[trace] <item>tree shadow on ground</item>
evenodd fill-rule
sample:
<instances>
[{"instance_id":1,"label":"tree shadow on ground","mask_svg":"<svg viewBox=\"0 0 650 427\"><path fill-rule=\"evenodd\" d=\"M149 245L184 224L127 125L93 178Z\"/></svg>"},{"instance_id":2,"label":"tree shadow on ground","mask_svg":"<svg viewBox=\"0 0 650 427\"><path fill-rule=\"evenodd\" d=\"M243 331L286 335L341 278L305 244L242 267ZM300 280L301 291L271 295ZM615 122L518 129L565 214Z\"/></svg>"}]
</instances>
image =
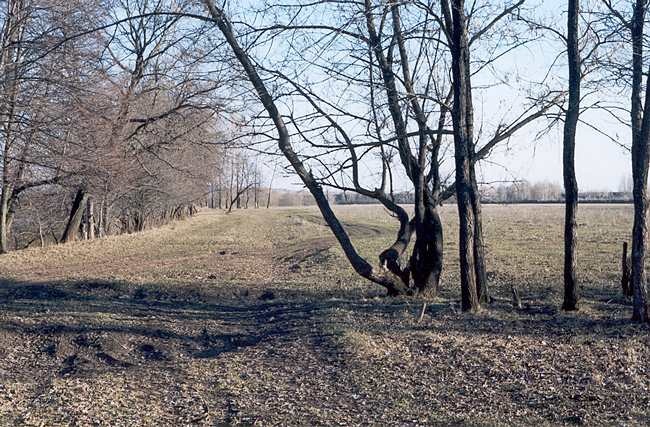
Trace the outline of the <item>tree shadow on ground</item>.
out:
<instances>
[{"instance_id":1,"label":"tree shadow on ground","mask_svg":"<svg viewBox=\"0 0 650 427\"><path fill-rule=\"evenodd\" d=\"M170 291L156 284L136 284L114 281L86 281L43 283L3 280L0 284L0 311L3 315L0 330L34 336L60 337L67 336L71 339L89 334L111 334L177 342L192 357L209 358L272 340L290 340L305 334L327 336L336 326L335 313L345 312L355 314L354 326L370 332L404 332L431 330L431 322L417 323L422 302L408 299L360 298L357 292L346 293L342 290L340 298L331 298L308 291L294 292L287 298L283 289L270 289L261 296L227 297L208 295L195 292ZM455 300L427 304L426 319L433 320L441 316L454 317L454 322L444 322L445 330L465 333L474 336L501 334L552 338L597 331L607 337L620 335L622 327L628 323L625 318L599 318L561 313L553 304L546 303L538 296L521 311L504 302L494 304L485 314L477 316L460 314ZM599 310L627 310L627 302L608 291L592 291L589 296ZM145 358L159 359L155 350L143 351Z\"/></svg>"},{"instance_id":2,"label":"tree shadow on ground","mask_svg":"<svg viewBox=\"0 0 650 427\"><path fill-rule=\"evenodd\" d=\"M455 335L472 340L472 345L489 345L497 336L565 343L584 335L583 344L595 339L618 339L647 335L647 327L628 324L626 300L612 303L608 292L590 294L596 305L602 304L607 311L598 316L562 313L554 305L529 294L528 307L518 311L505 301L499 301L483 314L461 314L456 300L445 300L429 303L420 322L422 301L414 299L365 298L356 290L342 291L336 299L328 293L272 287L260 294L249 292L230 293L228 297L210 292L201 292L189 285L181 289L169 289L161 285L110 281L44 282L21 282L5 280L0 283L0 379L48 384L55 377L93 377L112 372L157 375L164 370L182 378L187 363L204 363L205 375L210 375L211 361L220 365L239 357L254 369L266 369L272 363L289 384L295 380L281 366L303 364L340 397L357 395L377 404L385 398L368 393L363 383L380 366L385 366L386 381L403 382L401 375L413 369L407 364L402 367L399 355L385 355L385 348L371 349L376 343L409 347L413 354L420 354L418 362L426 364L443 353L447 357L461 357L463 349L441 349L432 345L432 336L445 339ZM344 339L357 333L359 339L369 341L370 354L360 354ZM429 391L431 384L445 387L425 370L420 377ZM550 421L557 421L550 404L540 414ZM9 364L13 358L2 357L9 349L22 358L20 363ZM413 390L406 387L393 398L397 402ZM504 389L500 392L517 403L519 396ZM606 316L612 310L624 310L626 315L617 317ZM312 369L331 368L325 373L314 373ZM322 391L317 387L309 390L316 396Z\"/></svg>"}]
</instances>

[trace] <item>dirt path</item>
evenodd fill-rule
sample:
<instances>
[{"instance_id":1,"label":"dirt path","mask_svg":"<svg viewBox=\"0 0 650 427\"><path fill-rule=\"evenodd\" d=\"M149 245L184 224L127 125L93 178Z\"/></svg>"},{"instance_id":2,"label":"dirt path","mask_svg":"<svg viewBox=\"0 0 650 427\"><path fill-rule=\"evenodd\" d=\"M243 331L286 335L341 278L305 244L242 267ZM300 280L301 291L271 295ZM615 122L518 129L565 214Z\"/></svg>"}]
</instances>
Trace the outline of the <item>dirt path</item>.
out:
<instances>
[{"instance_id":1,"label":"dirt path","mask_svg":"<svg viewBox=\"0 0 650 427\"><path fill-rule=\"evenodd\" d=\"M0 289L0 425L208 425L231 424L291 425L568 424L645 424L650 421L648 388L650 384L647 360L650 355L647 328L627 323L628 306L610 293L598 298L580 315L559 314L552 304L532 303L521 313L504 303L474 317L459 314L453 300L441 300L429 306L423 322L416 322L421 306L417 301L385 299L338 262L340 254L328 232L311 209L237 213L230 215L202 214L194 219L145 233L0 256L4 280ZM391 239L391 222L361 221L358 211L344 213L348 227L363 250L378 246Z\"/></svg>"}]
</instances>

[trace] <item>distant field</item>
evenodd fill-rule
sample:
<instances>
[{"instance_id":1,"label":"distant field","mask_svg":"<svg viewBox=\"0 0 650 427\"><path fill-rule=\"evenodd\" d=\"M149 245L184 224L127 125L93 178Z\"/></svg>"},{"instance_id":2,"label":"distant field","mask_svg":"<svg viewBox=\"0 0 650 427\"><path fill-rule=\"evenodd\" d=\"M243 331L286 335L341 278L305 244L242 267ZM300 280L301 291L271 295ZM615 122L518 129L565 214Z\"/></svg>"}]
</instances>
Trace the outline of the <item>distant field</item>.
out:
<instances>
[{"instance_id":1,"label":"distant field","mask_svg":"<svg viewBox=\"0 0 650 427\"><path fill-rule=\"evenodd\" d=\"M386 424L414 425L431 424L640 424L650 423L650 346L648 327L629 324L630 307L619 291L621 246L630 233L631 205L581 205L579 216L578 272L584 298L579 314L558 312L562 283L562 205L484 206L489 280L498 302L477 316L459 313L455 207L443 207L446 255L442 297L431 303L421 323L417 321L423 304L413 299L386 299L381 289L360 279L351 271L315 208L237 211L229 215L205 211L190 220L138 234L0 255L0 423L42 425L77 424L133 425L242 423L311 425ZM397 222L377 206L336 207L359 250L371 260L394 239ZM508 301L512 284L520 289L526 309L515 310Z\"/></svg>"}]
</instances>

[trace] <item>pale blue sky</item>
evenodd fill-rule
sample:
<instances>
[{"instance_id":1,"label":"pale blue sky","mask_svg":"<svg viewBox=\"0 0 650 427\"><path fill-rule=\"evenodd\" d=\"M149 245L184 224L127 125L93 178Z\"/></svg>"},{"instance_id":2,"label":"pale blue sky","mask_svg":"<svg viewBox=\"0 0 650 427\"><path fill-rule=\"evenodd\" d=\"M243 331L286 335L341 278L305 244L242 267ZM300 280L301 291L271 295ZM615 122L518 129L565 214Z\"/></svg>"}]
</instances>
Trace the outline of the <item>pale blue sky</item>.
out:
<instances>
[{"instance_id":1,"label":"pale blue sky","mask_svg":"<svg viewBox=\"0 0 650 427\"><path fill-rule=\"evenodd\" d=\"M561 124L540 138L535 138L539 129L545 126L544 121L516 134L507 145L496 149L488 162L482 162L480 169L483 181L488 182L525 179L531 181L547 181L562 184L562 128ZM561 46L550 41L531 45L504 59L497 68L499 73L517 83L503 85L490 89L474 91L477 129L484 124L486 129L497 124L501 119L520 112L516 105L524 102L521 87L520 80L529 81L542 79ZM607 137L582 124L578 131L576 155L576 169L580 190L618 190L623 177L630 175L630 156L628 152ZM591 111L583 114L584 119L629 147L630 130L614 121L607 113L600 111ZM565 2L557 0L547 1L535 0L527 3L537 6L540 15L545 15L561 29L565 21ZM556 80L551 86L562 87L566 69L564 60L560 60L555 67ZM276 182L279 186L296 188L292 184L298 181L295 177L279 177ZM623 99L611 99L629 105L628 95L621 95ZM491 77L482 75L474 85L479 86L480 81Z\"/></svg>"}]
</instances>

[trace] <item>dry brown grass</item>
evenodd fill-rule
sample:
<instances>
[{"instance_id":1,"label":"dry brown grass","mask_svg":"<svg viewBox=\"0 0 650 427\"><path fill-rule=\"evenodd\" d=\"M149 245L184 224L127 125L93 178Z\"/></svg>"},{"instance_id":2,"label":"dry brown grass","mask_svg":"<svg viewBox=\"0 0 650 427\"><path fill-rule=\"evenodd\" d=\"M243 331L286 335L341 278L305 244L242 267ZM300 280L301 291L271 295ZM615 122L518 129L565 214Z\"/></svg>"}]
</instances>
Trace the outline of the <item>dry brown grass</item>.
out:
<instances>
[{"instance_id":1,"label":"dry brown grass","mask_svg":"<svg viewBox=\"0 0 650 427\"><path fill-rule=\"evenodd\" d=\"M581 206L579 237L579 272L584 294L581 312L567 314L557 311L561 294L561 206L486 206L485 215L490 279L499 302L478 316L459 313L454 208L444 207L446 262L442 297L432 302L419 324L420 301L381 298L382 291L358 278L342 260L341 252L314 209L277 209L220 214L203 213L193 219L139 234L17 253L0 257L3 282L0 288L0 425L206 425L237 423L312 425L535 424L647 424L650 380L647 364L650 343L647 326L629 324L630 307L618 290L620 245L630 231L630 206ZM337 208L361 251L373 259L393 238L395 221L377 207L355 206ZM512 283L520 288L527 308L518 312L507 301Z\"/></svg>"}]
</instances>

